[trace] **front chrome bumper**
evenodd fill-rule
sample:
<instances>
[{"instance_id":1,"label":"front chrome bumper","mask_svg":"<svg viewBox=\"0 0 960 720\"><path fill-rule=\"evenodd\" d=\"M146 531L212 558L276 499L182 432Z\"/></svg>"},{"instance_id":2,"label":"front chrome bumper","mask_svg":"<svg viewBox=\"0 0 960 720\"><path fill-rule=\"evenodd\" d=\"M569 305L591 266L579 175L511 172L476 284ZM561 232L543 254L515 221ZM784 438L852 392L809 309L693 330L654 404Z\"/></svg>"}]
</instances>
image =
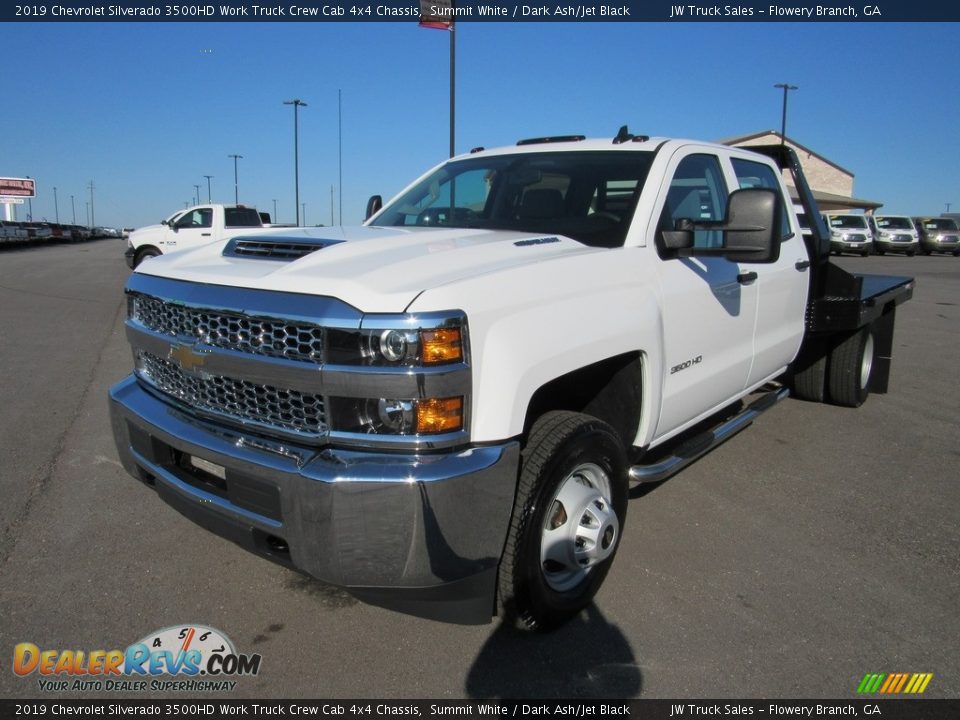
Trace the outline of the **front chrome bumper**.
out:
<instances>
[{"instance_id":1,"label":"front chrome bumper","mask_svg":"<svg viewBox=\"0 0 960 720\"><path fill-rule=\"evenodd\" d=\"M119 455L125 469L189 519L255 553L345 589L364 601L409 613L453 622L470 623L488 622L493 612L496 573L512 510L519 459L519 442L511 441L436 454L389 454L371 450L302 447L200 421L157 398L130 376L110 389L111 420Z\"/></svg>"}]
</instances>

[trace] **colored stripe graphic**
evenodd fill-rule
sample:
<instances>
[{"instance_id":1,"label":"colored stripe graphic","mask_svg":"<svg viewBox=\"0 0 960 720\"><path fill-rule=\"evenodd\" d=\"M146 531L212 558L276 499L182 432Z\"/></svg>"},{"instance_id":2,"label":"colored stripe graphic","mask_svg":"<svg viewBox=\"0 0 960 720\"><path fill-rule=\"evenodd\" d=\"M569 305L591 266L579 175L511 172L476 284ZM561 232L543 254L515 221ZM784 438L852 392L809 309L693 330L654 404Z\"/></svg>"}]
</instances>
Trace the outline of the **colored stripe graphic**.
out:
<instances>
[{"instance_id":1,"label":"colored stripe graphic","mask_svg":"<svg viewBox=\"0 0 960 720\"><path fill-rule=\"evenodd\" d=\"M923 694L933 677L933 673L867 673L863 677L856 690L857 694L871 694L875 693L888 694Z\"/></svg>"}]
</instances>

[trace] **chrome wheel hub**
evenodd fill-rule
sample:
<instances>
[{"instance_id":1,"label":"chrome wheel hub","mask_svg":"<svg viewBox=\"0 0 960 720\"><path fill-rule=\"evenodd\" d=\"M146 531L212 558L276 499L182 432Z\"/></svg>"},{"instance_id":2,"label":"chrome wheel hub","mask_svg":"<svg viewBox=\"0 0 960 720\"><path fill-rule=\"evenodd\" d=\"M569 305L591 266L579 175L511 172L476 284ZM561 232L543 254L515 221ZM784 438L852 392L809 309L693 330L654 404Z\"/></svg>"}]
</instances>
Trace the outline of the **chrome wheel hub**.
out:
<instances>
[{"instance_id":1,"label":"chrome wheel hub","mask_svg":"<svg viewBox=\"0 0 960 720\"><path fill-rule=\"evenodd\" d=\"M602 468L592 463L585 463L576 467L561 483L548 508L541 536L541 569L548 586L555 591L562 592L572 589L584 579L593 567L611 556L619 539L619 521L610 503L611 489L610 479Z\"/></svg>"}]
</instances>

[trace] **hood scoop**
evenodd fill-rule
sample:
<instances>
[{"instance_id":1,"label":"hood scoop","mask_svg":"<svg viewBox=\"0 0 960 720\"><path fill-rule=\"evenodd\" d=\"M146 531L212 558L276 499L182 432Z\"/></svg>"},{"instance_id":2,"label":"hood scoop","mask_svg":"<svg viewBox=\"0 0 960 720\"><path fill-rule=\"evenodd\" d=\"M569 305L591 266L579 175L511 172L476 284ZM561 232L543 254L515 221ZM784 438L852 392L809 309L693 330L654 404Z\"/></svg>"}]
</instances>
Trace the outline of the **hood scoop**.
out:
<instances>
[{"instance_id":1,"label":"hood scoop","mask_svg":"<svg viewBox=\"0 0 960 720\"><path fill-rule=\"evenodd\" d=\"M298 259L329 246L342 242L342 240L324 239L309 239L282 237L259 238L253 237L244 238L240 237L229 241L223 251L222 256L249 259L260 259L280 261L292 261Z\"/></svg>"}]
</instances>

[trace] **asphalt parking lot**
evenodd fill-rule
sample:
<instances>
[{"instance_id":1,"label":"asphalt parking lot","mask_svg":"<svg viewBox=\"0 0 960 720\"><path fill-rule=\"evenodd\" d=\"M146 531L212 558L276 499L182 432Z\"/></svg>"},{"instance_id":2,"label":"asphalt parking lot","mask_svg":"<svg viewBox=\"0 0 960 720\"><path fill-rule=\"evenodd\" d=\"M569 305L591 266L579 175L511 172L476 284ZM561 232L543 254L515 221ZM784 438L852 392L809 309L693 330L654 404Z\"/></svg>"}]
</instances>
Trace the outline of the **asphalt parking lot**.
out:
<instances>
[{"instance_id":1,"label":"asphalt parking lot","mask_svg":"<svg viewBox=\"0 0 960 720\"><path fill-rule=\"evenodd\" d=\"M593 607L563 630L544 636L519 635L494 621L485 627L443 625L364 605L348 595L254 557L186 521L120 470L107 418L107 388L130 371L131 359L123 336L125 268L120 240L0 252L0 655L0 698L39 697L36 674L23 679L12 672L13 647L27 641L45 649L120 649L160 628L195 622L223 630L241 652L262 654L261 674L241 680L231 697L290 698L542 698L852 697L865 672L933 672L926 697L960 697L960 483L960 385L956 380L960 343L960 260L949 256L842 258L850 269L917 276L915 298L899 310L890 394L873 397L858 411L788 400L683 473L631 500L621 552Z\"/></svg>"}]
</instances>

